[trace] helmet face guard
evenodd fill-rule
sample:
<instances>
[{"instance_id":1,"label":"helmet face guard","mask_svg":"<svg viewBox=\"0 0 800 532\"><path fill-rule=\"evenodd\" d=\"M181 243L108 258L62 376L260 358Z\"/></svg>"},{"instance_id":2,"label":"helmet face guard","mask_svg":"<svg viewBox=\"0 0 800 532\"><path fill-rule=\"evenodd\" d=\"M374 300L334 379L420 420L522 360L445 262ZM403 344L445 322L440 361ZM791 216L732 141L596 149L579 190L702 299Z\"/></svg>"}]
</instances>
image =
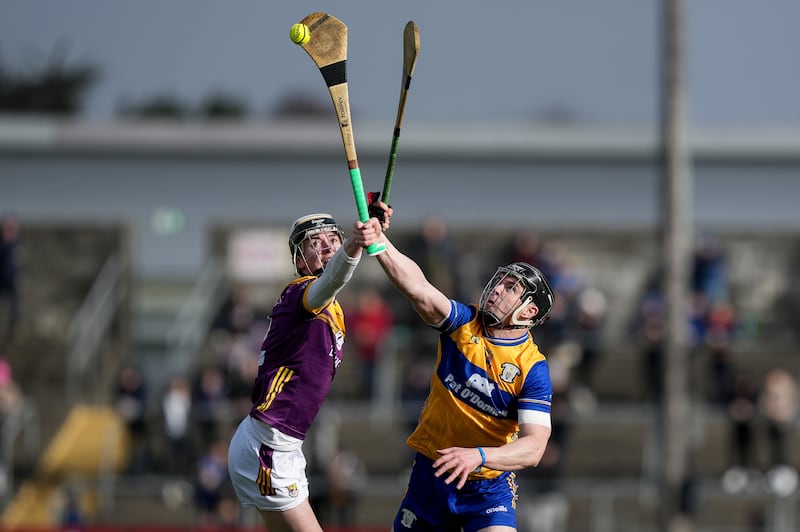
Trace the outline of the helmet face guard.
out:
<instances>
[{"instance_id":1,"label":"helmet face guard","mask_svg":"<svg viewBox=\"0 0 800 532\"><path fill-rule=\"evenodd\" d=\"M340 245L344 240L344 232L329 213L318 213L304 216L294 221L292 225L288 244L293 261L298 274L302 273L297 268L297 258L301 256L308 272L319 277L324 270L324 266L312 272L303 251L303 243L308 239L317 234L333 232L337 234L340 240Z\"/></svg>"},{"instance_id":2,"label":"helmet face guard","mask_svg":"<svg viewBox=\"0 0 800 532\"><path fill-rule=\"evenodd\" d=\"M482 315L484 326L497 328L516 329L530 328L543 322L552 308L554 300L554 296L549 284L540 271L529 264L519 262L499 267L484 289L480 298L479 309ZM535 304L539 309L537 314L531 319L520 319L521 312L531 303ZM512 298L520 302L504 311L498 309L503 303ZM491 311L486 308L490 298L495 308Z\"/></svg>"}]
</instances>

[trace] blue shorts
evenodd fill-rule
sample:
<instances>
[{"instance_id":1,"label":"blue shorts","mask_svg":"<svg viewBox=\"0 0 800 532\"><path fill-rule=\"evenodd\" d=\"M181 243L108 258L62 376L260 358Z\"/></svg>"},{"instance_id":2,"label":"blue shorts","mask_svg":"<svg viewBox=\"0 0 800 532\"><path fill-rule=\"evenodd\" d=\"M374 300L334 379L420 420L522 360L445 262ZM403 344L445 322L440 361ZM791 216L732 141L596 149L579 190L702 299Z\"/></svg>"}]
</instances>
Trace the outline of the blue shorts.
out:
<instances>
[{"instance_id":1,"label":"blue shorts","mask_svg":"<svg viewBox=\"0 0 800 532\"><path fill-rule=\"evenodd\" d=\"M412 469L407 490L394 521L393 528L394 532L412 531L419 532L461 532L475 532L489 526L507 526L517 528L516 512L517 490L516 475L512 472L504 472L496 479L468 481L462 489L456 489L456 481L449 485L444 482L446 475L436 478L432 465L433 461L418 453Z\"/></svg>"}]
</instances>

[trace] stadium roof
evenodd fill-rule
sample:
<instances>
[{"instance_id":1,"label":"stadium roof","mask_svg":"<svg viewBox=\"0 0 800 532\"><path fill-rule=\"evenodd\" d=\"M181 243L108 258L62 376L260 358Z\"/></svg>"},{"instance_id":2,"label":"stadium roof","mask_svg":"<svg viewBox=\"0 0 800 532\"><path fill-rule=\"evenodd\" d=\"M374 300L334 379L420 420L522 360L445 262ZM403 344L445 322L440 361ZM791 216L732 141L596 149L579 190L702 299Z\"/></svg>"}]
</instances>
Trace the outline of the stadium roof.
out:
<instances>
[{"instance_id":1,"label":"stadium roof","mask_svg":"<svg viewBox=\"0 0 800 532\"><path fill-rule=\"evenodd\" d=\"M142 153L154 155L184 155L192 153L217 156L295 157L299 154L325 156L342 152L341 140L334 120L299 120L258 123L240 122L155 122L151 121L103 123L84 122L42 117L2 116L0 120L0 152ZM604 125L551 125L528 123L449 122L406 125L403 129L400 142L403 158L448 159L453 157L483 159L566 159L638 160L651 158L657 153L658 133L656 127ZM695 159L725 162L800 162L800 128L693 128L688 136ZM384 156L390 144L394 124L372 122L354 125L354 131L359 157Z\"/></svg>"}]
</instances>

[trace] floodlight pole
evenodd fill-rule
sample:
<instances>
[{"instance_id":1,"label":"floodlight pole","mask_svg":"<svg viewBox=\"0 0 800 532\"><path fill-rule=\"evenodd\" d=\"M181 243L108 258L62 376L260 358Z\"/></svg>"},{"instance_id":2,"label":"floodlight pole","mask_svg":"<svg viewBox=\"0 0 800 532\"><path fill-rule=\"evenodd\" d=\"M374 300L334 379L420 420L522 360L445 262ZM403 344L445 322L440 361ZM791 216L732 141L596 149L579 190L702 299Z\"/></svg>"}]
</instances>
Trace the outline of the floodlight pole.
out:
<instances>
[{"instance_id":1,"label":"floodlight pole","mask_svg":"<svg viewBox=\"0 0 800 532\"><path fill-rule=\"evenodd\" d=\"M667 532L688 530L682 502L688 483L688 441L690 402L689 375L688 310L689 273L692 239L692 216L690 156L687 147L686 104L684 72L684 15L683 0L662 0L662 115L661 119L662 187L662 218L661 251L663 270L662 285L667 307L667 330L665 346L664 396L662 413L664 452L662 483L662 505L660 529Z\"/></svg>"}]
</instances>

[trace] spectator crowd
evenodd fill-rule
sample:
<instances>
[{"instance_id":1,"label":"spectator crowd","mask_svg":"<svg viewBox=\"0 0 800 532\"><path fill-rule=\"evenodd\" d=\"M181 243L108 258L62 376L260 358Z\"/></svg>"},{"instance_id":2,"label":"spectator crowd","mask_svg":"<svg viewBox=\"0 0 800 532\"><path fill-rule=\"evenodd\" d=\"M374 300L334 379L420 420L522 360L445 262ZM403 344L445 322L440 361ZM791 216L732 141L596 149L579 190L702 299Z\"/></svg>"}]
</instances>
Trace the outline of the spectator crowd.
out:
<instances>
[{"instance_id":1,"label":"spectator crowd","mask_svg":"<svg viewBox=\"0 0 800 532\"><path fill-rule=\"evenodd\" d=\"M431 282L446 292L470 302L483 289L474 280L488 277L483 269L491 264L524 261L540 269L550 281L557 298L549 319L533 331L535 341L547 357L554 386L552 437L540 467L520 474L526 483L519 530L533 532L556 532L564 529L569 510L564 491L564 464L569 452L573 424L602 406L603 396L598 390L597 370L612 347L606 335L613 296L592 282L591 265L581 264L562 241L544 238L533 231L518 231L496 248L497 260L477 256L468 241L457 240L440 217L429 217L418 234L408 236L409 255L428 272ZM163 389L155 390L134 364L121 368L112 393L115 407L128 426L133 446L127 475L160 474L189 485L199 527L225 526L239 522L242 518L226 471L227 445L235 425L250 408L250 388L257 371L257 358L269 310L253 303L245 286L234 285L207 335L210 356L198 362L192 373L167 376ZM798 482L792 450L799 403L797 378L789 367L772 367L760 376L737 363L736 350L742 324L730 284L728 262L722 240L710 233L700 235L693 256L687 324L690 335L692 371L691 397L726 419L728 464L719 483L729 494L761 489L784 496L794 493ZM347 307L346 364L352 367L346 394L334 387L333 398L374 402L381 384L381 368L389 352L395 353L398 406L415 414L427 394L433 363L429 355L436 341L435 332L423 326L388 286L363 281L343 302ZM665 366L666 305L656 268L640 292L631 313L630 344L636 348L641 375L640 402L658 405L664 400L662 382ZM312 498L332 525L350 526L369 474L352 449L335 448L325 458L326 468L313 463L321 480ZM8 260L17 235L6 227L2 293L11 325L16 321L19 304ZM0 385L4 414L11 397L22 395L0 364ZM416 421L408 418L409 432Z\"/></svg>"}]
</instances>

